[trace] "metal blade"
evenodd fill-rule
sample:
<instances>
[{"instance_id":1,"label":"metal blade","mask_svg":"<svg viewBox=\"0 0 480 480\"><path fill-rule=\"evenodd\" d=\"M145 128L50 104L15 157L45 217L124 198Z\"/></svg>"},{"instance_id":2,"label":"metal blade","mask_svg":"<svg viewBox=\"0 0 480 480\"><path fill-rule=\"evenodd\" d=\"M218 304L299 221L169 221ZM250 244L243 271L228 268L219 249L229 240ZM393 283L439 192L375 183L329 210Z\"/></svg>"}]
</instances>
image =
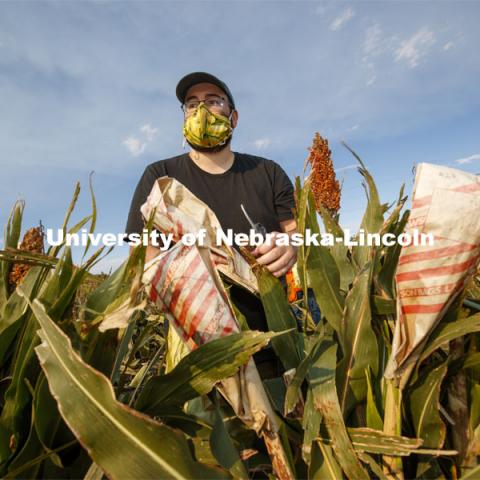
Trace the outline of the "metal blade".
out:
<instances>
[{"instance_id":1,"label":"metal blade","mask_svg":"<svg viewBox=\"0 0 480 480\"><path fill-rule=\"evenodd\" d=\"M244 204L240 204L241 209L247 220L250 224L253 229L256 229L256 225L252 220L246 211L243 205Z\"/></svg>"}]
</instances>

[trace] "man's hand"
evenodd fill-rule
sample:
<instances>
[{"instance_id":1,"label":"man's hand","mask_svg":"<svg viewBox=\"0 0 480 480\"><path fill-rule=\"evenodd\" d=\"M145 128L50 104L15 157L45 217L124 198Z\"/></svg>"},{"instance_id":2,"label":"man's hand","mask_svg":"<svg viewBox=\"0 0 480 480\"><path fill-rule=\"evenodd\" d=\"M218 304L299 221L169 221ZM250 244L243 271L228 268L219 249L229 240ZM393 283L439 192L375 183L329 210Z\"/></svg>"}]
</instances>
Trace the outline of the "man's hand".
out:
<instances>
[{"instance_id":1,"label":"man's hand","mask_svg":"<svg viewBox=\"0 0 480 480\"><path fill-rule=\"evenodd\" d=\"M295 264L297 256L297 248L293 246L279 246L275 245L275 239L279 232L271 232L272 240L270 243L265 243L255 248L252 253L256 258L257 262L266 266L271 271L274 276L279 277L285 274Z\"/></svg>"}]
</instances>

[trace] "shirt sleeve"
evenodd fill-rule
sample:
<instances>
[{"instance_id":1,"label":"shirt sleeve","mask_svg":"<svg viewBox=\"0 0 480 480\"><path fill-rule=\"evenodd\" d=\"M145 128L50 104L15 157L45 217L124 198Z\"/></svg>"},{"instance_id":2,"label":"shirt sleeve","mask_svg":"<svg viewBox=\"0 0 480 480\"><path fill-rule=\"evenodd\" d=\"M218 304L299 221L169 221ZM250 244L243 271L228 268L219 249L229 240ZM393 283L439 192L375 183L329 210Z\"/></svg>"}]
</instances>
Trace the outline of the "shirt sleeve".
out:
<instances>
[{"instance_id":1,"label":"shirt sleeve","mask_svg":"<svg viewBox=\"0 0 480 480\"><path fill-rule=\"evenodd\" d=\"M146 200L152 189L155 182L162 174L154 170L151 166L147 166L135 189L131 202L125 229L125 241L129 243L127 236L132 233L142 233L144 226L144 221L140 209L142 205Z\"/></svg>"},{"instance_id":2,"label":"shirt sleeve","mask_svg":"<svg viewBox=\"0 0 480 480\"><path fill-rule=\"evenodd\" d=\"M274 166L274 200L277 217L279 221L294 219L293 209L295 208L294 189L293 184L286 173L281 166L275 163Z\"/></svg>"}]
</instances>

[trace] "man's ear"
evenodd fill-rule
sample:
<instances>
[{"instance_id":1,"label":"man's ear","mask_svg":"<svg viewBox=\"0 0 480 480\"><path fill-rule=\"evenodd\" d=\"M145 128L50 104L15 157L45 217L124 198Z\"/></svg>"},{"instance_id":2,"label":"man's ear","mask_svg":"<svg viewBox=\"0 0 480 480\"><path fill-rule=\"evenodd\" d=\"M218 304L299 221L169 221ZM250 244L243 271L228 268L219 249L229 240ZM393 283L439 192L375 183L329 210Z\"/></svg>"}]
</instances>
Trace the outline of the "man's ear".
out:
<instances>
[{"instance_id":1,"label":"man's ear","mask_svg":"<svg viewBox=\"0 0 480 480\"><path fill-rule=\"evenodd\" d=\"M235 129L237 125L238 121L238 111L236 110L234 110L231 115L231 123L233 128Z\"/></svg>"}]
</instances>

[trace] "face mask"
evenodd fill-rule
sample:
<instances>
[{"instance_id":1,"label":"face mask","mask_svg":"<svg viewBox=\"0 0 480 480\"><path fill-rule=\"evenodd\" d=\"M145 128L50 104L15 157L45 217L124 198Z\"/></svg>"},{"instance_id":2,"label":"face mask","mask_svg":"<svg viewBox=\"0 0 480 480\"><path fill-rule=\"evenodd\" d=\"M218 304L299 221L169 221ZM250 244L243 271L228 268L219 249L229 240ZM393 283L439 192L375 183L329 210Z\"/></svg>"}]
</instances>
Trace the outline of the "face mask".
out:
<instances>
[{"instance_id":1,"label":"face mask","mask_svg":"<svg viewBox=\"0 0 480 480\"><path fill-rule=\"evenodd\" d=\"M233 130L231 125L230 118L220 114L213 113L201 102L194 112L185 119L183 129L183 134L186 139L192 146L196 146L204 148L215 147L224 144L232 134Z\"/></svg>"}]
</instances>

